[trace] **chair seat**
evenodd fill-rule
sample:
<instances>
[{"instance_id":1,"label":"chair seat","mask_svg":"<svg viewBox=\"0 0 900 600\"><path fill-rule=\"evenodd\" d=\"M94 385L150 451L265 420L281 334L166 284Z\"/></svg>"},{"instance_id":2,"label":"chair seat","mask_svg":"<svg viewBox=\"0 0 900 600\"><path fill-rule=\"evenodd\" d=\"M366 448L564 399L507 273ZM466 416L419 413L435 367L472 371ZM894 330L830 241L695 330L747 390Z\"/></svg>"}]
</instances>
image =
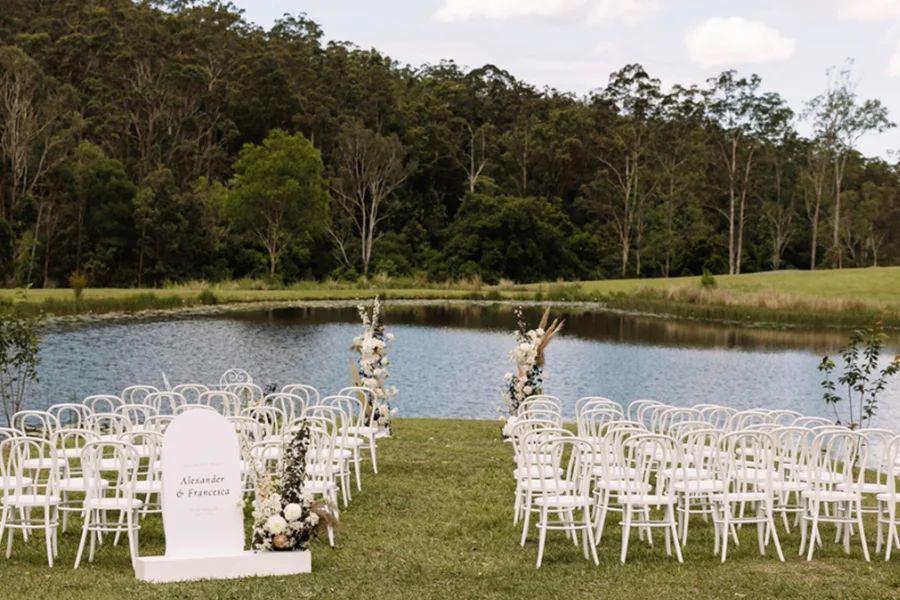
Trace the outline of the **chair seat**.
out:
<instances>
[{"instance_id":1,"label":"chair seat","mask_svg":"<svg viewBox=\"0 0 900 600\"><path fill-rule=\"evenodd\" d=\"M877 483L865 482L860 485L857 481L850 484L841 483L836 486L837 490L842 491L851 491L856 492L861 490L863 494L880 494L889 492L890 488L887 484Z\"/></svg>"},{"instance_id":2,"label":"chair seat","mask_svg":"<svg viewBox=\"0 0 900 600\"><path fill-rule=\"evenodd\" d=\"M378 432L378 428L370 426L352 426L347 428L348 433L356 435L365 436L375 436Z\"/></svg>"},{"instance_id":3,"label":"chair seat","mask_svg":"<svg viewBox=\"0 0 900 600\"><path fill-rule=\"evenodd\" d=\"M638 472L633 468L616 466L612 467L606 466L608 467L593 467L591 470L591 474L594 478L607 479L621 479L634 478Z\"/></svg>"},{"instance_id":4,"label":"chair seat","mask_svg":"<svg viewBox=\"0 0 900 600\"><path fill-rule=\"evenodd\" d=\"M815 479L816 481L827 484L835 484L844 482L845 476L841 474L828 471L819 471ZM813 470L807 467L796 469L796 477L802 481L813 481Z\"/></svg>"},{"instance_id":5,"label":"chair seat","mask_svg":"<svg viewBox=\"0 0 900 600\"><path fill-rule=\"evenodd\" d=\"M306 480L303 484L303 489L304 493L319 494L325 494L335 490L335 484L333 481L315 480Z\"/></svg>"},{"instance_id":6,"label":"chair seat","mask_svg":"<svg viewBox=\"0 0 900 600\"><path fill-rule=\"evenodd\" d=\"M566 508L585 507L589 507L593 504L590 498L586 496L574 495L567 495L545 494L534 499L534 505L541 506Z\"/></svg>"},{"instance_id":7,"label":"chair seat","mask_svg":"<svg viewBox=\"0 0 900 600\"><path fill-rule=\"evenodd\" d=\"M161 493L162 489L162 480L139 480L135 482L134 491L137 494Z\"/></svg>"},{"instance_id":8,"label":"chair seat","mask_svg":"<svg viewBox=\"0 0 900 600\"><path fill-rule=\"evenodd\" d=\"M25 477L17 479L14 477L0 477L0 491L11 490L15 489L20 484L23 489L31 486L33 481L31 478Z\"/></svg>"},{"instance_id":9,"label":"chair seat","mask_svg":"<svg viewBox=\"0 0 900 600\"><path fill-rule=\"evenodd\" d=\"M0 500L0 504L7 506L18 508L23 508L60 505L61 501L60 497L56 495L36 494L27 494L29 495L5 496Z\"/></svg>"},{"instance_id":10,"label":"chair seat","mask_svg":"<svg viewBox=\"0 0 900 600\"><path fill-rule=\"evenodd\" d=\"M47 469L56 466L58 467L67 464L67 458L59 456L55 459L48 456L41 459L35 458L27 459L22 462L22 468L26 470Z\"/></svg>"},{"instance_id":11,"label":"chair seat","mask_svg":"<svg viewBox=\"0 0 900 600\"><path fill-rule=\"evenodd\" d=\"M651 484L633 480L621 479L613 479L607 480L605 479L596 481L595 488L615 492L636 492L645 493L651 489Z\"/></svg>"},{"instance_id":12,"label":"chair seat","mask_svg":"<svg viewBox=\"0 0 900 600\"><path fill-rule=\"evenodd\" d=\"M694 493L701 494L721 492L725 490L725 482L715 479L700 479L698 480L677 480L672 485L675 491L681 493Z\"/></svg>"},{"instance_id":13,"label":"chair seat","mask_svg":"<svg viewBox=\"0 0 900 600\"><path fill-rule=\"evenodd\" d=\"M675 499L666 495L660 494L634 493L626 492L622 492L617 495L617 500L619 504L626 505L655 506L670 505L675 503Z\"/></svg>"},{"instance_id":14,"label":"chair seat","mask_svg":"<svg viewBox=\"0 0 900 600\"><path fill-rule=\"evenodd\" d=\"M892 501L900 503L900 494L894 494L892 499L892 494L888 492L883 493L879 493L876 497L879 502L889 503Z\"/></svg>"},{"instance_id":15,"label":"chair seat","mask_svg":"<svg viewBox=\"0 0 900 600\"><path fill-rule=\"evenodd\" d=\"M118 510L137 509L142 507L143 503L140 499L134 498L130 500L123 498L96 498L86 500L84 504L85 508L101 510Z\"/></svg>"},{"instance_id":16,"label":"chair seat","mask_svg":"<svg viewBox=\"0 0 900 600\"><path fill-rule=\"evenodd\" d=\"M559 478L562 474L562 469L557 467L555 468L548 465L532 465L532 466L516 468L513 472L515 479L529 479L552 478Z\"/></svg>"},{"instance_id":17,"label":"chair seat","mask_svg":"<svg viewBox=\"0 0 900 600\"><path fill-rule=\"evenodd\" d=\"M817 500L823 502L849 502L854 501L859 498L859 494L854 492L833 490L805 490L801 492L801 497L810 500Z\"/></svg>"},{"instance_id":18,"label":"chair seat","mask_svg":"<svg viewBox=\"0 0 900 600\"><path fill-rule=\"evenodd\" d=\"M557 492L567 490L571 490L575 488L575 484L573 482L561 479L525 479L521 481L521 485L524 490L532 492Z\"/></svg>"},{"instance_id":19,"label":"chair seat","mask_svg":"<svg viewBox=\"0 0 900 600\"><path fill-rule=\"evenodd\" d=\"M353 436L349 436L344 438L340 438L336 440L337 446L341 448L350 448L348 449L358 448L368 443L365 439L358 437Z\"/></svg>"},{"instance_id":20,"label":"chair seat","mask_svg":"<svg viewBox=\"0 0 900 600\"><path fill-rule=\"evenodd\" d=\"M771 490L774 492L800 492L809 488L808 484L804 482L792 480L785 480L777 479L772 481L771 486Z\"/></svg>"},{"instance_id":21,"label":"chair seat","mask_svg":"<svg viewBox=\"0 0 900 600\"><path fill-rule=\"evenodd\" d=\"M57 449L57 455L69 459L76 458L80 458L82 450L82 447L68 447L66 448L61 448Z\"/></svg>"},{"instance_id":22,"label":"chair seat","mask_svg":"<svg viewBox=\"0 0 900 600\"><path fill-rule=\"evenodd\" d=\"M748 491L744 492L730 492L726 495L729 502L761 502L765 501L769 498L769 494L765 492L755 491ZM721 502L725 500L725 494L721 493L717 493L713 495L713 500Z\"/></svg>"},{"instance_id":23,"label":"chair seat","mask_svg":"<svg viewBox=\"0 0 900 600\"><path fill-rule=\"evenodd\" d=\"M80 477L74 477L70 478L64 478L59 480L58 487L61 491L68 492L85 492L87 489L87 485L90 480L88 478ZM94 487L98 487L104 489L109 487L109 482L103 479L94 479L92 482Z\"/></svg>"}]
</instances>

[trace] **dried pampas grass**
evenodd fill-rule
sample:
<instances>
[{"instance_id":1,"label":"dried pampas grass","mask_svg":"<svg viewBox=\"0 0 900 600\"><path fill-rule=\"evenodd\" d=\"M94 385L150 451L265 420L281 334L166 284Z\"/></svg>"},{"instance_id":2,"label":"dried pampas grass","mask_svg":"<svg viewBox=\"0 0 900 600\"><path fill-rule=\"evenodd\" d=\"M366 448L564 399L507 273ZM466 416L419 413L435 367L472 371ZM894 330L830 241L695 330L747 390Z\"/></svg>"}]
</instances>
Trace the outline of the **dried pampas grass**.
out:
<instances>
[{"instance_id":1,"label":"dried pampas grass","mask_svg":"<svg viewBox=\"0 0 900 600\"><path fill-rule=\"evenodd\" d=\"M559 332L563 327L566 321L555 318L548 324L550 316L550 307L547 307L543 314L540 322L538 328L545 332L541 339L536 350L537 353L536 362L538 366L543 366L545 359L544 353L546 348L550 342Z\"/></svg>"}]
</instances>

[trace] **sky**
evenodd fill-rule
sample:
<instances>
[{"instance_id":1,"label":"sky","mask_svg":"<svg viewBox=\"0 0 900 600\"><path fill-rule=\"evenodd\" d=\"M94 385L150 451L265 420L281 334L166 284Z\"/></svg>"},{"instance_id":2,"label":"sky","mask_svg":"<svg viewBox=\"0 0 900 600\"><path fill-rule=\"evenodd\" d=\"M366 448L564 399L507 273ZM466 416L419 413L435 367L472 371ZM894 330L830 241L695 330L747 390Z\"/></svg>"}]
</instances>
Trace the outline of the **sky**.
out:
<instances>
[{"instance_id":1,"label":"sky","mask_svg":"<svg viewBox=\"0 0 900 600\"><path fill-rule=\"evenodd\" d=\"M655 0L233 0L249 20L267 28L282 14L304 12L323 27L327 40L350 41L363 48L376 48L399 62L416 66L449 58L469 69L491 63L532 85L583 94L606 84L610 73L636 61L665 84L698 84L724 70L733 68L747 74L754 72L762 77L764 90L781 93L798 113L806 100L825 90L827 69L852 58L859 98L878 98L888 107L891 118L900 124L900 0ZM862 153L886 157L900 148L900 126L885 133L866 135L858 145ZM805 124L797 123L801 132L809 131Z\"/></svg>"}]
</instances>

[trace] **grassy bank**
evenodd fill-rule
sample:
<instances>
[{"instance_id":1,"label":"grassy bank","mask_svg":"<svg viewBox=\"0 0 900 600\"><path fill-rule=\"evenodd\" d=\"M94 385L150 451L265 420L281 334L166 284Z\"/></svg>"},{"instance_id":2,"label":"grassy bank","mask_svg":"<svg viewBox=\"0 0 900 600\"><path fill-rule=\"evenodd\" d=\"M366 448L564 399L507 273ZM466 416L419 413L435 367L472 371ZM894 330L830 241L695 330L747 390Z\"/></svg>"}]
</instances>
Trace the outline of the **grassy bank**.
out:
<instances>
[{"instance_id":1,"label":"grassy bank","mask_svg":"<svg viewBox=\"0 0 900 600\"><path fill-rule=\"evenodd\" d=\"M601 565L597 567L583 559L580 552L558 532L550 535L543 568L535 571L536 538L533 534L524 550L518 546L518 530L511 525L512 492L510 447L499 439L497 422L471 421L399 420L396 426L397 438L380 444L380 475L365 474L363 492L355 493L352 505L342 513L343 525L336 550L318 542L313 545L313 574L302 576L153 586L134 581L125 549L103 545L94 564L71 570L78 542L74 528L60 538L60 564L49 570L41 544L34 539L25 545L17 538L12 559L0 559L0 597L30 599L57 595L66 599L173 598L267 599L292 598L412 598L419 600L434 598L694 598L896 598L900 590L900 557L864 563L857 543L845 557L825 525L825 546L811 563L798 558L799 532L781 536L787 562L758 555L753 527L741 529L741 547L729 549L729 561L723 566L712 556L712 527L693 519L683 566L665 556L659 536L653 549L635 540L625 566L618 564L619 527L612 518L599 550ZM145 520L140 542L142 554L161 554L164 542L158 517Z\"/></svg>"},{"instance_id":2,"label":"grassy bank","mask_svg":"<svg viewBox=\"0 0 900 600\"><path fill-rule=\"evenodd\" d=\"M259 282L247 281L209 285L201 282L156 289L86 289L79 301L69 289L0 290L0 300L20 311L62 315L168 309L208 304L289 301L346 300L378 294L387 299L418 299L524 300L598 303L598 307L683 318L756 324L850 327L870 324L879 318L889 327L900 328L900 266L883 268L808 271L785 271L716 277L716 287L702 287L699 277L660 279L633 279L517 285L509 282L489 286L477 281L430 283L419 280L377 277L366 283L303 283L288 287L268 288Z\"/></svg>"}]
</instances>

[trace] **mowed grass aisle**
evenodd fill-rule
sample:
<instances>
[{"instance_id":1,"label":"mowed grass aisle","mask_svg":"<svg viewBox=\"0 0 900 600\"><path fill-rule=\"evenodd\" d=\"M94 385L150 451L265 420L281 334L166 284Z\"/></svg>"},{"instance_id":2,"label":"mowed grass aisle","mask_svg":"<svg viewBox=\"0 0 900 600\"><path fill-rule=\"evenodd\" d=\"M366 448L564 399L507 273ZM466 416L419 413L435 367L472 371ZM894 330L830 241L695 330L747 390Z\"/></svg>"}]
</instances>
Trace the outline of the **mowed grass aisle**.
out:
<instances>
[{"instance_id":1,"label":"mowed grass aisle","mask_svg":"<svg viewBox=\"0 0 900 600\"><path fill-rule=\"evenodd\" d=\"M398 420L395 439L380 444L380 475L365 474L363 491L356 494L350 507L342 513L344 523L335 550L320 542L313 544L313 573L305 576L161 585L135 582L124 547L102 546L94 564L71 570L78 539L77 526L61 537L59 564L48 569L42 544L33 538L26 546L18 537L11 560L0 559L0 598L56 598L62 599L153 598L416 598L518 598L900 598L900 554L889 563L873 555L873 563L865 564L857 542L848 558L835 543L829 525L823 529L826 545L810 564L798 557L799 531L782 537L787 563L779 563L770 547L770 557L758 557L754 530L746 526L741 533L741 547L729 549L729 561L723 565L712 556L712 529L698 518L693 519L684 566L665 556L660 533L653 548L635 540L625 566L618 564L619 536L616 518L610 518L599 552L602 565L595 567L560 533L551 533L542 569L535 571L536 534L523 549L518 546L518 529L512 526L511 448L500 440L498 422L434 420ZM164 551L160 519L146 520L141 542L142 554L155 554ZM874 522L867 530L874 551Z\"/></svg>"}]
</instances>

